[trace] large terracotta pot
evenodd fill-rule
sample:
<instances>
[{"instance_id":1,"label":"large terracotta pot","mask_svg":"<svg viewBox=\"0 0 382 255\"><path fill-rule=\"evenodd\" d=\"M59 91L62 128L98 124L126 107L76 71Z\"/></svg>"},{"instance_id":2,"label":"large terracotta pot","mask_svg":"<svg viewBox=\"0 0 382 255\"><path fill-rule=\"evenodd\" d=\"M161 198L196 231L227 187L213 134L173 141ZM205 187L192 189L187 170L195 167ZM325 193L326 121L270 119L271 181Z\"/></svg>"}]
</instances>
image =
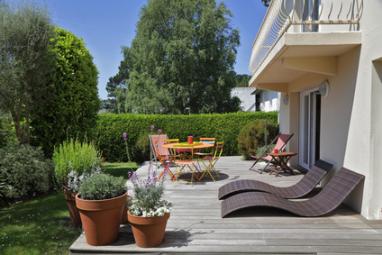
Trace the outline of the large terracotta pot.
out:
<instances>
[{"instance_id":1,"label":"large terracotta pot","mask_svg":"<svg viewBox=\"0 0 382 255\"><path fill-rule=\"evenodd\" d=\"M85 200L80 198L78 194L76 197L76 205L79 210L83 229L85 233L86 240L88 244L97 246L101 245L105 245L109 244L113 242L117 239L122 216L125 205L126 205L127 193L122 195L114 198L102 200Z\"/></svg>"},{"instance_id":2,"label":"large terracotta pot","mask_svg":"<svg viewBox=\"0 0 382 255\"><path fill-rule=\"evenodd\" d=\"M69 213L72 223L75 227L80 227L81 225L81 221L78 209L77 208L75 202L75 197L77 193L72 192L65 187L64 186L63 192L64 190L64 195L68 209Z\"/></svg>"},{"instance_id":3,"label":"large terracotta pot","mask_svg":"<svg viewBox=\"0 0 382 255\"><path fill-rule=\"evenodd\" d=\"M128 222L130 223L136 244L137 246L145 248L158 246L163 242L165 234L166 225L170 215L169 212L162 216L150 217L144 217L131 215L128 211Z\"/></svg>"}]
</instances>

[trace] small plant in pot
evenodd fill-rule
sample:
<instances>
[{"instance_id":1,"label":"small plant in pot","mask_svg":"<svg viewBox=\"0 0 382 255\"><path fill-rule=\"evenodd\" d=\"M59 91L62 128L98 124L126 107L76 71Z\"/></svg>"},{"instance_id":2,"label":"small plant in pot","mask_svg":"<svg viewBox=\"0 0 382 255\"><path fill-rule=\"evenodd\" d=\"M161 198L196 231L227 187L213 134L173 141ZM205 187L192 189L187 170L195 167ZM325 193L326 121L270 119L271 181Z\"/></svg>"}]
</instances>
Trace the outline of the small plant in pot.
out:
<instances>
[{"instance_id":1,"label":"small plant in pot","mask_svg":"<svg viewBox=\"0 0 382 255\"><path fill-rule=\"evenodd\" d=\"M126 204L127 192L126 181L121 177L115 177L105 174L96 174L86 179L81 185L78 193L76 197L76 205L79 210L83 228L85 235L88 244L97 246L110 244L116 240L118 236L120 221Z\"/></svg>"},{"instance_id":2,"label":"small plant in pot","mask_svg":"<svg viewBox=\"0 0 382 255\"><path fill-rule=\"evenodd\" d=\"M148 177L140 181L136 173L133 173L130 178L134 187L134 195L133 199L129 201L128 220L131 226L135 241L137 246L146 248L149 247L154 247L160 245L164 239L166 226L170 215L170 210L171 204L167 201L162 199L163 191L164 191L163 182L157 181L155 170L152 172L150 164Z\"/></svg>"},{"instance_id":3,"label":"small plant in pot","mask_svg":"<svg viewBox=\"0 0 382 255\"><path fill-rule=\"evenodd\" d=\"M64 142L54 149L53 158L55 169L55 176L56 182L60 189L63 189L68 209L73 225L77 227L81 225L81 222L78 210L75 204L75 197L78 192L80 186L83 181L91 176L100 172L101 170L100 166L101 160L98 151L92 143L85 143L75 140L69 140Z\"/></svg>"}]
</instances>

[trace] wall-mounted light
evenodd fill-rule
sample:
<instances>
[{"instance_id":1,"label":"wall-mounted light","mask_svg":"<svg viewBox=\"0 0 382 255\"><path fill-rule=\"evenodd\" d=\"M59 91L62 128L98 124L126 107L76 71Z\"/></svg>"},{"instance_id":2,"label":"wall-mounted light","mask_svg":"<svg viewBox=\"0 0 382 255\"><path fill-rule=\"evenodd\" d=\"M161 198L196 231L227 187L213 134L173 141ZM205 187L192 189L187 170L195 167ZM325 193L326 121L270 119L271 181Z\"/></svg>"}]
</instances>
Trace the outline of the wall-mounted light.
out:
<instances>
[{"instance_id":1,"label":"wall-mounted light","mask_svg":"<svg viewBox=\"0 0 382 255\"><path fill-rule=\"evenodd\" d=\"M330 87L329 83L327 80L323 82L319 87L319 92L322 97L326 97L329 93Z\"/></svg>"}]
</instances>

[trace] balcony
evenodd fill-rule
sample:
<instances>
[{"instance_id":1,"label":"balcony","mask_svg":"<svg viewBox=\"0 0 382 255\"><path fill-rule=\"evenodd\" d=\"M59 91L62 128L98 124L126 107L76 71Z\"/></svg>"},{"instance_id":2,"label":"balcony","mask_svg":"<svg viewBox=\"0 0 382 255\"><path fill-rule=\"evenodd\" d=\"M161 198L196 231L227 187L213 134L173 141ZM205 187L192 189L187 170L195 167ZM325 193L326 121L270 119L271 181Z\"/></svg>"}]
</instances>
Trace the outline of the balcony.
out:
<instances>
[{"instance_id":1,"label":"balcony","mask_svg":"<svg viewBox=\"0 0 382 255\"><path fill-rule=\"evenodd\" d=\"M249 68L252 74L250 85L255 87L281 91L286 89L280 83L287 83L297 79L307 72L317 73L327 75L335 75L336 57L361 44L360 22L363 10L363 0L273 0L270 5L253 45Z\"/></svg>"}]
</instances>

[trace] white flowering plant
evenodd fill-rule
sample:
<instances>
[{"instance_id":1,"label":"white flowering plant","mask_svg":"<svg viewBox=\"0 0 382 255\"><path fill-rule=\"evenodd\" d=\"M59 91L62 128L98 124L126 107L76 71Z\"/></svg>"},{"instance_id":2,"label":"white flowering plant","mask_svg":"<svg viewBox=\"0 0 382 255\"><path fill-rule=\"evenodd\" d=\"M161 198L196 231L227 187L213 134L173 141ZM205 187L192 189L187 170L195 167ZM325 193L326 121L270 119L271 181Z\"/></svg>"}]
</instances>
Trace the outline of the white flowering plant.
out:
<instances>
[{"instance_id":1,"label":"white flowering plant","mask_svg":"<svg viewBox=\"0 0 382 255\"><path fill-rule=\"evenodd\" d=\"M151 170L151 164L148 171L148 175L146 179L140 179L135 172L130 175L130 180L132 181L134 188L134 197L129 200L129 213L136 216L149 217L162 216L166 213L170 213L171 203L166 200L162 199L164 189L163 185L163 181L159 181L156 175L155 170Z\"/></svg>"},{"instance_id":2,"label":"white flowering plant","mask_svg":"<svg viewBox=\"0 0 382 255\"><path fill-rule=\"evenodd\" d=\"M67 178L67 183L66 188L70 191L76 193L78 192L80 187L83 182L83 181L92 176L95 174L100 174L101 172L101 168L98 166L94 166L90 171L81 173L81 174L76 171L72 170L68 173Z\"/></svg>"}]
</instances>

